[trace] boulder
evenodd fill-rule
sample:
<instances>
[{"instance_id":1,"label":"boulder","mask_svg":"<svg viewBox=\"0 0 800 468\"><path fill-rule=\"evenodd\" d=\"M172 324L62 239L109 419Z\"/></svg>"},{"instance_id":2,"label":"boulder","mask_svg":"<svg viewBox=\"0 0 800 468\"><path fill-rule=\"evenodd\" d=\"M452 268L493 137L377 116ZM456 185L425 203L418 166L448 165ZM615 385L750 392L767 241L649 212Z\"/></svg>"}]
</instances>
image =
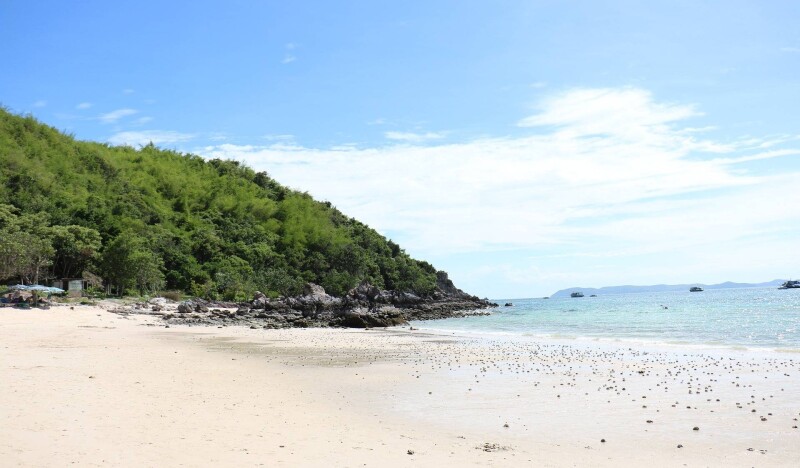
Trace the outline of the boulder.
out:
<instances>
[{"instance_id":1,"label":"boulder","mask_svg":"<svg viewBox=\"0 0 800 468\"><path fill-rule=\"evenodd\" d=\"M251 303L251 307L255 309L265 309L269 302L269 300L266 295L259 291L254 292L254 298Z\"/></svg>"},{"instance_id":2,"label":"boulder","mask_svg":"<svg viewBox=\"0 0 800 468\"><path fill-rule=\"evenodd\" d=\"M177 309L179 313L185 314L194 312L201 313L208 313L208 307L204 304L198 301L194 300L187 300L179 304Z\"/></svg>"},{"instance_id":3,"label":"boulder","mask_svg":"<svg viewBox=\"0 0 800 468\"><path fill-rule=\"evenodd\" d=\"M320 296L325 297L330 297L326 292L322 286L312 283L306 283L303 292L303 296L307 296L316 297Z\"/></svg>"},{"instance_id":4,"label":"boulder","mask_svg":"<svg viewBox=\"0 0 800 468\"><path fill-rule=\"evenodd\" d=\"M162 308L167 305L167 299L162 297L156 297L148 300L149 301L146 302L152 306L158 306Z\"/></svg>"},{"instance_id":5,"label":"boulder","mask_svg":"<svg viewBox=\"0 0 800 468\"><path fill-rule=\"evenodd\" d=\"M408 305L420 303L423 300L418 296L409 292L405 292L396 294L395 303L397 304Z\"/></svg>"},{"instance_id":6,"label":"boulder","mask_svg":"<svg viewBox=\"0 0 800 468\"><path fill-rule=\"evenodd\" d=\"M346 327L354 328L387 327L407 323L401 311L391 306L372 311L362 308L356 308L345 311L342 318L341 324Z\"/></svg>"},{"instance_id":7,"label":"boulder","mask_svg":"<svg viewBox=\"0 0 800 468\"><path fill-rule=\"evenodd\" d=\"M365 281L355 288L351 289L348 293L348 297L362 301L367 301L372 302L382 293L379 289L368 282Z\"/></svg>"}]
</instances>

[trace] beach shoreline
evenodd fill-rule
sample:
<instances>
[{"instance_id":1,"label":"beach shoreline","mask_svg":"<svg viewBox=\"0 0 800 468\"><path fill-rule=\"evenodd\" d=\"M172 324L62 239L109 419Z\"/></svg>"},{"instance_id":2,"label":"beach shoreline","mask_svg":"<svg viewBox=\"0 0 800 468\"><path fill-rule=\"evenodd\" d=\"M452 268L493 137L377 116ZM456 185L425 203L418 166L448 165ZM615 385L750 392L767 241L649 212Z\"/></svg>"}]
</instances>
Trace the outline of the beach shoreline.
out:
<instances>
[{"instance_id":1,"label":"beach shoreline","mask_svg":"<svg viewBox=\"0 0 800 468\"><path fill-rule=\"evenodd\" d=\"M796 466L800 458L800 430L794 428L800 415L800 365L793 355L768 351L676 349L583 341L475 337L404 329L266 329L165 326L154 317L117 315L92 306L58 307L46 311L0 309L0 368L6 378L0 394L0 458L11 461L11 466L96 465L412 466L673 466Z\"/></svg>"}]
</instances>

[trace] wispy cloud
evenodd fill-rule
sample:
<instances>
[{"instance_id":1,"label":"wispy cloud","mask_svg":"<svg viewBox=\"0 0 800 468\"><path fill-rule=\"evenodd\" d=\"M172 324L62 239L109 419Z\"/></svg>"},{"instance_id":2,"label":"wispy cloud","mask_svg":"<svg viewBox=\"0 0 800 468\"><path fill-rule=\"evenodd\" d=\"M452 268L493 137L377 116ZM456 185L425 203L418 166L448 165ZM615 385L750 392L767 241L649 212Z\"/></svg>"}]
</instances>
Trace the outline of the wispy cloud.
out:
<instances>
[{"instance_id":1,"label":"wispy cloud","mask_svg":"<svg viewBox=\"0 0 800 468\"><path fill-rule=\"evenodd\" d=\"M40 108L46 107L47 105L47 101L45 100L37 100L37 101L33 103L33 107Z\"/></svg>"},{"instance_id":2,"label":"wispy cloud","mask_svg":"<svg viewBox=\"0 0 800 468\"><path fill-rule=\"evenodd\" d=\"M150 130L144 131L129 131L119 132L111 136L107 141L112 144L117 145L126 145L135 146L146 145L151 142L155 144L170 144L186 142L194 138L194 134L183 133L172 131Z\"/></svg>"},{"instance_id":3,"label":"wispy cloud","mask_svg":"<svg viewBox=\"0 0 800 468\"><path fill-rule=\"evenodd\" d=\"M297 58L294 52L296 50L301 46L296 43L290 42L285 44L285 48L286 52L283 59L281 61L282 64L288 64L297 61Z\"/></svg>"},{"instance_id":4,"label":"wispy cloud","mask_svg":"<svg viewBox=\"0 0 800 468\"><path fill-rule=\"evenodd\" d=\"M78 110L84 110L88 109L92 107L92 103L88 102L82 102L78 104L74 107Z\"/></svg>"},{"instance_id":5,"label":"wispy cloud","mask_svg":"<svg viewBox=\"0 0 800 468\"><path fill-rule=\"evenodd\" d=\"M106 123L115 123L121 119L138 113L138 111L134 109L126 108L122 108L103 114L98 117L101 122Z\"/></svg>"},{"instance_id":6,"label":"wispy cloud","mask_svg":"<svg viewBox=\"0 0 800 468\"><path fill-rule=\"evenodd\" d=\"M542 81L538 81L530 84L530 87L535 89L539 89L547 87L547 82Z\"/></svg>"},{"instance_id":7,"label":"wispy cloud","mask_svg":"<svg viewBox=\"0 0 800 468\"><path fill-rule=\"evenodd\" d=\"M153 119L152 117L148 116L144 116L135 120L135 124L139 125L143 125L148 123L152 121Z\"/></svg>"},{"instance_id":8,"label":"wispy cloud","mask_svg":"<svg viewBox=\"0 0 800 468\"><path fill-rule=\"evenodd\" d=\"M292 141L295 139L294 135L288 134L268 134L263 136L263 138L268 141L279 142L283 142Z\"/></svg>"},{"instance_id":9,"label":"wispy cloud","mask_svg":"<svg viewBox=\"0 0 800 468\"><path fill-rule=\"evenodd\" d=\"M780 50L781 52L792 53L800 53L800 47L782 47Z\"/></svg>"},{"instance_id":10,"label":"wispy cloud","mask_svg":"<svg viewBox=\"0 0 800 468\"><path fill-rule=\"evenodd\" d=\"M419 143L427 141L440 139L444 137L443 133L429 132L421 133L394 131L389 131L384 133L384 136L388 139L397 141L401 141L413 143Z\"/></svg>"},{"instance_id":11,"label":"wispy cloud","mask_svg":"<svg viewBox=\"0 0 800 468\"><path fill-rule=\"evenodd\" d=\"M297 144L256 146L218 145L199 149L204 156L240 159L259 169L266 169L279 180L333 202L344 211L385 232L395 233L407 248L427 256L447 252L477 252L511 248L542 249L580 254L601 248L615 256L636 255L702 246L721 255L720 240L728 245L790 225L800 230L800 205L774 202L793 192L800 173L750 174L747 163L751 161L796 155L795 149L754 150L767 139L750 138L745 142L718 141L697 136L686 123L703 115L691 104L658 102L648 91L635 88L576 89L552 95L541 102L534 114L519 121L520 126L531 129L531 135L514 138L488 138L452 144L431 144L440 134L392 133L398 144L372 148L308 148Z\"/></svg>"},{"instance_id":12,"label":"wispy cloud","mask_svg":"<svg viewBox=\"0 0 800 468\"><path fill-rule=\"evenodd\" d=\"M122 92L123 94L128 95L134 94L135 90L130 88L125 88L127 89L123 89Z\"/></svg>"}]
</instances>

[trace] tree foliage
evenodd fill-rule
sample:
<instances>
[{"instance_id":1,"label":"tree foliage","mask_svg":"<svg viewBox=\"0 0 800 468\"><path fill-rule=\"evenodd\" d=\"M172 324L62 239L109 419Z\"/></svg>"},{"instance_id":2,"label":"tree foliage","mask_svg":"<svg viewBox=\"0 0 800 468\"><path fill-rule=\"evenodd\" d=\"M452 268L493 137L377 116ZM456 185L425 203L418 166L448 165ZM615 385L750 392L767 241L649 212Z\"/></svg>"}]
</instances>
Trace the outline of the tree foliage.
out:
<instances>
[{"instance_id":1,"label":"tree foliage","mask_svg":"<svg viewBox=\"0 0 800 468\"><path fill-rule=\"evenodd\" d=\"M243 299L257 289L274 296L299 293L306 281L321 284L332 294L341 295L365 279L379 287L428 294L435 288L435 270L429 264L412 259L398 246L365 225L345 215L328 203L315 202L308 194L285 188L264 172L257 172L233 160L205 160L198 156L160 149L151 144L139 149L78 141L28 117L17 116L0 109L0 280L33 280L35 276L76 277L87 270L99 273L114 292L146 292L164 288L216 298Z\"/></svg>"}]
</instances>

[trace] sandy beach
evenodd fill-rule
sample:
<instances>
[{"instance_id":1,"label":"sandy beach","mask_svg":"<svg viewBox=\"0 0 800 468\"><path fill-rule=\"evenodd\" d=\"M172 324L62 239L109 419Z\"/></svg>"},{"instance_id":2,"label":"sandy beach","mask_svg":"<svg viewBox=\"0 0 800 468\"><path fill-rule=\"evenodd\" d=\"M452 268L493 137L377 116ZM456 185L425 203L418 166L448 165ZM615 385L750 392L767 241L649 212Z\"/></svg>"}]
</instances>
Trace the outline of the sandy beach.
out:
<instances>
[{"instance_id":1,"label":"sandy beach","mask_svg":"<svg viewBox=\"0 0 800 468\"><path fill-rule=\"evenodd\" d=\"M0 458L5 466L639 466L800 466L800 358L796 353L715 349L688 349L633 344L462 336L398 329L305 329L265 330L236 327L165 327L153 317L116 315L96 306L59 307L46 310L0 309Z\"/></svg>"}]
</instances>

